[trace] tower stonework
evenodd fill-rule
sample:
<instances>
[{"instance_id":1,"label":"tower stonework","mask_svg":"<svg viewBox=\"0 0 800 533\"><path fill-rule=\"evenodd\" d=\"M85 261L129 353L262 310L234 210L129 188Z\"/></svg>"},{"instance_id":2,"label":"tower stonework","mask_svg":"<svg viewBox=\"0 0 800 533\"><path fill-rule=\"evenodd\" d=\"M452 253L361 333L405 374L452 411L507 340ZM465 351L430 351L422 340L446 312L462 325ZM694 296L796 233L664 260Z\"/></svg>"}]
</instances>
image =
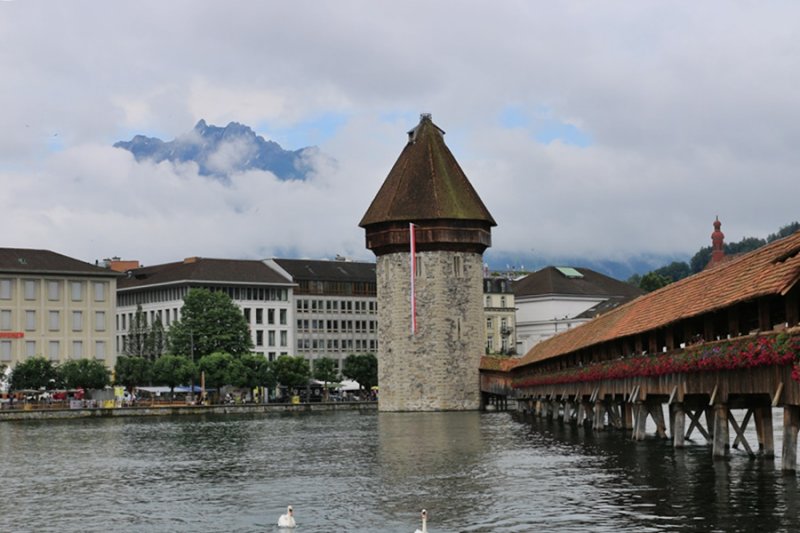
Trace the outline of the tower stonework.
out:
<instances>
[{"instance_id":1,"label":"tower stonework","mask_svg":"<svg viewBox=\"0 0 800 533\"><path fill-rule=\"evenodd\" d=\"M433 124L429 115L423 115L418 126L410 131L408 142L361 222L366 231L366 244L377 256L379 410L386 411L476 410L480 408L479 363L484 350L483 275L483 252L491 243L491 227L496 224L444 142L444 132ZM412 287L410 246L412 222L416 241L414 288L417 328L413 331L411 304Z\"/></svg>"}]
</instances>

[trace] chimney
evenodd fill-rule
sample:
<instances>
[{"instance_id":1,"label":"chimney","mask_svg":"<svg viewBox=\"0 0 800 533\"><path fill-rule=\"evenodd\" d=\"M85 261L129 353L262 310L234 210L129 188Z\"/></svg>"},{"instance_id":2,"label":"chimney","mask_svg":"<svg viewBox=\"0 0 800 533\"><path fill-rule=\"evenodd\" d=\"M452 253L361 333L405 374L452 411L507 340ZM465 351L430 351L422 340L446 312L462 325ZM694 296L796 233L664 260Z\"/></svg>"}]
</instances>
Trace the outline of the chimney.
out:
<instances>
[{"instance_id":1,"label":"chimney","mask_svg":"<svg viewBox=\"0 0 800 533\"><path fill-rule=\"evenodd\" d=\"M724 259L725 254L724 249L724 234L720 231L721 223L717 217L713 224L714 228L714 232L711 234L712 244L712 253L710 263L709 261L709 266L721 263Z\"/></svg>"}]
</instances>

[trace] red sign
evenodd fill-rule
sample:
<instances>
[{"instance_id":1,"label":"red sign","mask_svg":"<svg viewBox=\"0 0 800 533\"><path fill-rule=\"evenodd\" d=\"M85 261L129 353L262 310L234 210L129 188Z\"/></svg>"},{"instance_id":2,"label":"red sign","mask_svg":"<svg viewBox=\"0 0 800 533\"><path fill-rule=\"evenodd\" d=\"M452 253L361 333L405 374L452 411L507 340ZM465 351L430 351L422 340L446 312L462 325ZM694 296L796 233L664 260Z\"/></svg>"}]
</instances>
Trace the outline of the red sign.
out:
<instances>
[{"instance_id":1,"label":"red sign","mask_svg":"<svg viewBox=\"0 0 800 533\"><path fill-rule=\"evenodd\" d=\"M14 339L23 338L24 336L24 332L0 332L0 338L9 338Z\"/></svg>"}]
</instances>

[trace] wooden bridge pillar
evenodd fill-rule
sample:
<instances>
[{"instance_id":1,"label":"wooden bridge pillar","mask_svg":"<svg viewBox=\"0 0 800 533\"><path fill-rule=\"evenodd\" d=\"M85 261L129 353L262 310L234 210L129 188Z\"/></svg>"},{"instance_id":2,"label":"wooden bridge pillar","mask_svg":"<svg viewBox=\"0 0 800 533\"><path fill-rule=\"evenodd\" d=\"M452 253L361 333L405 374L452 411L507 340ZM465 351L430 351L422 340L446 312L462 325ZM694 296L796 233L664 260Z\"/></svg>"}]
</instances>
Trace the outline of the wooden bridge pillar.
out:
<instances>
[{"instance_id":1,"label":"wooden bridge pillar","mask_svg":"<svg viewBox=\"0 0 800 533\"><path fill-rule=\"evenodd\" d=\"M604 420L605 408L604 404L602 400L599 399L594 402L593 430L598 431L602 431L605 429Z\"/></svg>"},{"instance_id":2,"label":"wooden bridge pillar","mask_svg":"<svg viewBox=\"0 0 800 533\"><path fill-rule=\"evenodd\" d=\"M674 448L683 448L685 444L685 416L684 407L682 402L677 402L670 405L671 416L670 414L671 426L670 430Z\"/></svg>"},{"instance_id":3,"label":"wooden bridge pillar","mask_svg":"<svg viewBox=\"0 0 800 533\"><path fill-rule=\"evenodd\" d=\"M628 430L632 430L634 426L633 421L633 405L627 402L623 402L622 407L623 429Z\"/></svg>"},{"instance_id":4,"label":"wooden bridge pillar","mask_svg":"<svg viewBox=\"0 0 800 533\"><path fill-rule=\"evenodd\" d=\"M563 418L562 420L564 424L570 423L573 410L573 402L567 398L564 403L563 412Z\"/></svg>"},{"instance_id":5,"label":"wooden bridge pillar","mask_svg":"<svg viewBox=\"0 0 800 533\"><path fill-rule=\"evenodd\" d=\"M647 409L643 401L637 401L634 405L634 421L633 434L632 436L633 440L644 440L646 435L646 429Z\"/></svg>"},{"instance_id":6,"label":"wooden bridge pillar","mask_svg":"<svg viewBox=\"0 0 800 533\"><path fill-rule=\"evenodd\" d=\"M772 414L772 410L769 405L764 407L758 407L754 409L754 416L759 446L759 452L766 458L774 458L774 435Z\"/></svg>"},{"instance_id":7,"label":"wooden bridge pillar","mask_svg":"<svg viewBox=\"0 0 800 533\"><path fill-rule=\"evenodd\" d=\"M589 401L585 400L581 400L581 404L582 418L578 421L582 421L584 426L588 428L592 427L593 420L593 416L590 414L593 412L592 405Z\"/></svg>"},{"instance_id":8,"label":"wooden bridge pillar","mask_svg":"<svg viewBox=\"0 0 800 533\"><path fill-rule=\"evenodd\" d=\"M783 448L782 461L782 471L796 471L798 430L800 430L800 406L792 405L786 405L784 408Z\"/></svg>"},{"instance_id":9,"label":"wooden bridge pillar","mask_svg":"<svg viewBox=\"0 0 800 533\"><path fill-rule=\"evenodd\" d=\"M726 458L729 454L729 429L728 425L729 409L727 404L721 403L716 403L713 408L713 443L712 456L715 458Z\"/></svg>"}]
</instances>

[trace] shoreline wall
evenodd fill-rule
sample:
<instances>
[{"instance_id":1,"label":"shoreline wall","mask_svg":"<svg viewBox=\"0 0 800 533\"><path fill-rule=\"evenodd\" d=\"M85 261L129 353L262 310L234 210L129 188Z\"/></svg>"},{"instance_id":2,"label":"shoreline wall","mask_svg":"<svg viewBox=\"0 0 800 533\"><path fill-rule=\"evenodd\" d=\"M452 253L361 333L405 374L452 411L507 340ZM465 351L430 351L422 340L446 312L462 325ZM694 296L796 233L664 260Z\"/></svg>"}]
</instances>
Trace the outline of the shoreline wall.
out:
<instances>
[{"instance_id":1,"label":"shoreline wall","mask_svg":"<svg viewBox=\"0 0 800 533\"><path fill-rule=\"evenodd\" d=\"M0 410L0 422L9 421L34 420L53 420L112 417L134 417L151 416L247 414L254 413L317 412L349 410L368 411L377 411L377 402L371 401L359 401L357 402L341 402L286 404L282 403L196 406L184 405L105 408L57 409L29 409Z\"/></svg>"}]
</instances>

